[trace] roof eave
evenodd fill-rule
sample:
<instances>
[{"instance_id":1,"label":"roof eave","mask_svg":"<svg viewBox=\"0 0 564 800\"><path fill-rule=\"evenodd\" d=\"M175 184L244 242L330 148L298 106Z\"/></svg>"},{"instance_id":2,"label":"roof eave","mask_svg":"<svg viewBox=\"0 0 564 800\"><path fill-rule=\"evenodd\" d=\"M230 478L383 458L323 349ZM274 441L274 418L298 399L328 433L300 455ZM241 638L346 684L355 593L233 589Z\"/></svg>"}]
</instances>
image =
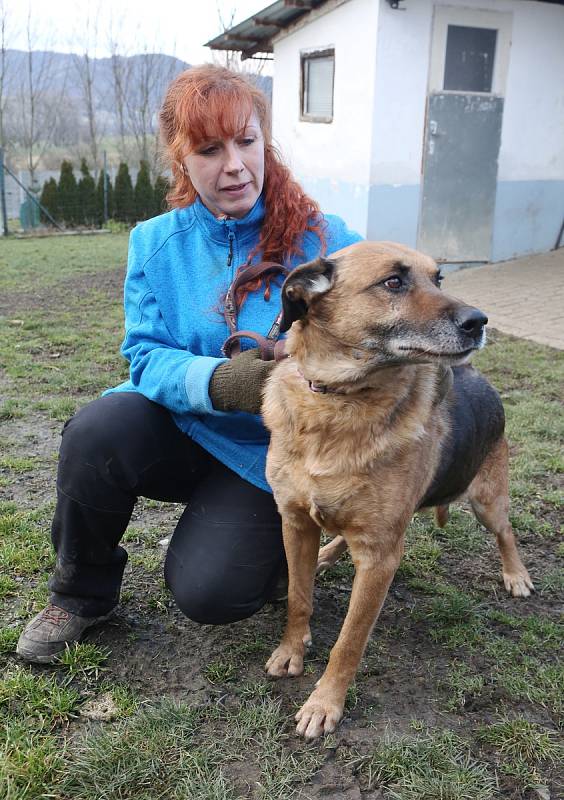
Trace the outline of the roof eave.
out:
<instances>
[{"instance_id":1,"label":"roof eave","mask_svg":"<svg viewBox=\"0 0 564 800\"><path fill-rule=\"evenodd\" d=\"M262 9L247 19L204 44L211 49L216 50L240 51L243 59L253 57L260 53L273 54L273 42L283 36L288 28L293 26L296 22L327 3L327 0L276 0L278 1Z\"/></svg>"}]
</instances>

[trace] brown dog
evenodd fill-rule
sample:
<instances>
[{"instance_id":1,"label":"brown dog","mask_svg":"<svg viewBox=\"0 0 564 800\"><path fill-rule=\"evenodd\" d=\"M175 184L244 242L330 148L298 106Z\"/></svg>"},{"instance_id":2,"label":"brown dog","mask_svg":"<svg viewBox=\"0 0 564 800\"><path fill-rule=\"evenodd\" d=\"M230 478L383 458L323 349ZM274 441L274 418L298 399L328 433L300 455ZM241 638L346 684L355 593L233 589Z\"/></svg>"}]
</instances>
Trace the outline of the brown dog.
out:
<instances>
[{"instance_id":1,"label":"brown dog","mask_svg":"<svg viewBox=\"0 0 564 800\"><path fill-rule=\"evenodd\" d=\"M275 368L266 388L262 414L272 435L266 470L283 522L283 535L289 570L288 622L281 642L265 666L271 677L298 676L303 670L304 647L311 641L310 624L315 567L331 565L348 546L356 570L348 612L326 670L297 716L297 732L309 739L334 730L342 716L346 694L402 556L405 530L416 509L436 505L439 519L446 520L447 503L466 492L477 518L497 537L505 586L514 596L528 596L533 585L517 551L508 515L507 443L503 435L504 417L498 394L466 361L484 343L484 314L441 292L439 270L432 259L396 243L364 243L343 249L330 257L305 264L291 272L283 287L283 330L290 330L285 351L291 356ZM336 538L319 552L321 529Z\"/></svg>"}]
</instances>

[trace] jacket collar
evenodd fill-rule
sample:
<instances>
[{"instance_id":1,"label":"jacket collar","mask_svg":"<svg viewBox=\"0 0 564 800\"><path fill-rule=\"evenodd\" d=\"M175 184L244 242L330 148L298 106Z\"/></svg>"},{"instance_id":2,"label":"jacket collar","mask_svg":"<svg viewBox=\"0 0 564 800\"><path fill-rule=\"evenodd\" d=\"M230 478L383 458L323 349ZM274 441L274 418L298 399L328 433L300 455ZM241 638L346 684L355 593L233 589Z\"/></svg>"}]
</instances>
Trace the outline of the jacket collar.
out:
<instances>
[{"instance_id":1,"label":"jacket collar","mask_svg":"<svg viewBox=\"0 0 564 800\"><path fill-rule=\"evenodd\" d=\"M261 194L252 209L241 219L217 219L202 202L198 196L192 207L198 223L213 240L223 243L228 240L229 232L234 233L240 241L250 238L255 238L259 232L265 215L265 208L263 195Z\"/></svg>"}]
</instances>

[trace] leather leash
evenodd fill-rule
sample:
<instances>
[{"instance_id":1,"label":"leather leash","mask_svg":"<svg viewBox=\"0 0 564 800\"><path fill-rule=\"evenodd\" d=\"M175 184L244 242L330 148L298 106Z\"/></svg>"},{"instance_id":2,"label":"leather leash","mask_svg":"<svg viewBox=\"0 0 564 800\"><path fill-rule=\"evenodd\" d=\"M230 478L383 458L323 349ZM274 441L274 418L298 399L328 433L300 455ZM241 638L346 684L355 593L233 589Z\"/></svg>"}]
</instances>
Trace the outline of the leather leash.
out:
<instances>
[{"instance_id":1,"label":"leather leash","mask_svg":"<svg viewBox=\"0 0 564 800\"><path fill-rule=\"evenodd\" d=\"M239 270L234 280L227 290L224 303L224 317L231 333L224 343L222 349L227 358L231 358L241 352L241 339L247 338L256 342L262 360L274 360L279 361L285 357L283 340L278 340L282 315L282 311L280 311L266 336L249 330L237 331L237 319L239 307L238 292L248 284L259 279L268 278L266 292L269 292L269 280L278 275L287 275L289 271L287 267L275 262L261 262Z\"/></svg>"}]
</instances>

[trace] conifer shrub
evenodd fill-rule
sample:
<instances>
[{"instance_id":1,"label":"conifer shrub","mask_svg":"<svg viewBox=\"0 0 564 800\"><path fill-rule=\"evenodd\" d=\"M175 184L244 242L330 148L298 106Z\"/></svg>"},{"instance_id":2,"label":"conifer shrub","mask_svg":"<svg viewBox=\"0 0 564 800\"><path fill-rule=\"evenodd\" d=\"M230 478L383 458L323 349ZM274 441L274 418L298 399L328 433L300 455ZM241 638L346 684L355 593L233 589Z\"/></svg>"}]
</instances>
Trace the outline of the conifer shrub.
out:
<instances>
[{"instance_id":1,"label":"conifer shrub","mask_svg":"<svg viewBox=\"0 0 564 800\"><path fill-rule=\"evenodd\" d=\"M128 167L126 163L122 162L119 166L114 188L114 212L113 217L119 221L132 224L135 217L135 200L133 187Z\"/></svg>"},{"instance_id":2,"label":"conifer shrub","mask_svg":"<svg viewBox=\"0 0 564 800\"><path fill-rule=\"evenodd\" d=\"M144 220L153 216L155 203L154 198L154 191L151 183L149 167L147 161L141 160L134 191L135 209L135 215L136 221Z\"/></svg>"},{"instance_id":3,"label":"conifer shrub","mask_svg":"<svg viewBox=\"0 0 564 800\"><path fill-rule=\"evenodd\" d=\"M60 217L66 225L72 226L77 224L80 215L79 210L78 188L76 179L74 175L72 163L63 159L58 186L58 200Z\"/></svg>"},{"instance_id":4,"label":"conifer shrub","mask_svg":"<svg viewBox=\"0 0 564 800\"><path fill-rule=\"evenodd\" d=\"M80 224L91 225L95 224L97 215L96 200L96 185L94 179L90 174L86 160L82 158L80 167L81 177L78 183L78 195L79 205L78 220Z\"/></svg>"},{"instance_id":5,"label":"conifer shrub","mask_svg":"<svg viewBox=\"0 0 564 800\"><path fill-rule=\"evenodd\" d=\"M57 221L59 217L58 191L57 182L53 177L44 183L39 200L41 204L49 213L52 218ZM40 217L42 224L52 224L52 220L41 210Z\"/></svg>"},{"instance_id":6,"label":"conifer shrub","mask_svg":"<svg viewBox=\"0 0 564 800\"><path fill-rule=\"evenodd\" d=\"M99 226L102 226L106 220L104 213L104 172L102 169L99 174L96 186L96 221ZM105 172L107 183L107 219L112 219L114 214L114 191L109 174Z\"/></svg>"},{"instance_id":7,"label":"conifer shrub","mask_svg":"<svg viewBox=\"0 0 564 800\"><path fill-rule=\"evenodd\" d=\"M166 196L170 188L168 180L165 176L158 175L155 181L154 188L154 201L153 216L161 214L168 210L168 206Z\"/></svg>"}]
</instances>

